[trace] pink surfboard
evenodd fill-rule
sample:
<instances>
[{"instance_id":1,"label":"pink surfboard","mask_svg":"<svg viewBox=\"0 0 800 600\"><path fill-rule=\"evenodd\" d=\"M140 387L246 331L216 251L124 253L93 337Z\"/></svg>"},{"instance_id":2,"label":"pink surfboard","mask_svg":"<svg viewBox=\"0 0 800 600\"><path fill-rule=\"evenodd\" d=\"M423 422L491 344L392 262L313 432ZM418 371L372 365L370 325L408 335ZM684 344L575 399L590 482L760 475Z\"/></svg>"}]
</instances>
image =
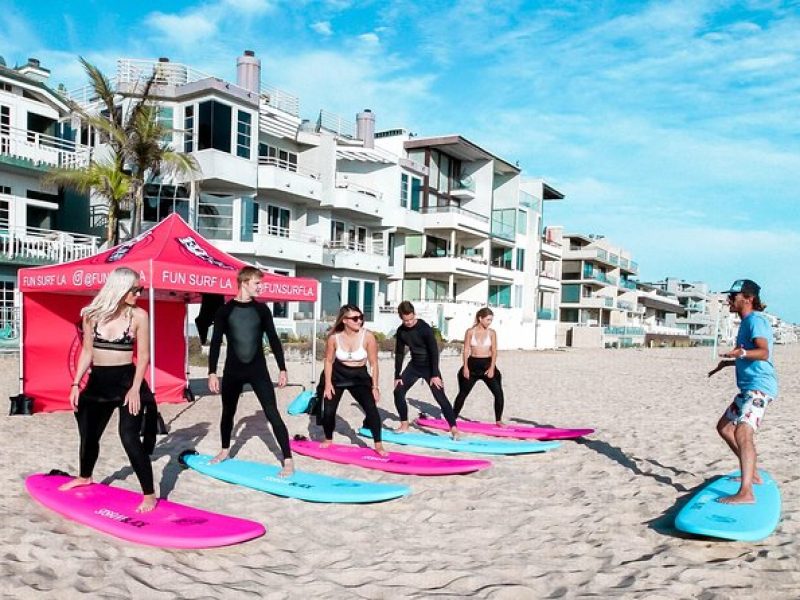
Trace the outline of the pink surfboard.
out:
<instances>
[{"instance_id":1,"label":"pink surfboard","mask_svg":"<svg viewBox=\"0 0 800 600\"><path fill-rule=\"evenodd\" d=\"M553 440L574 439L594 433L594 429L585 428L581 429L569 429L511 425L507 425L499 428L495 423L458 420L457 425L460 432L497 437L506 437L520 439ZM418 425L430 428L449 431L450 427L445 420L422 417L415 421Z\"/></svg>"},{"instance_id":2,"label":"pink surfboard","mask_svg":"<svg viewBox=\"0 0 800 600\"><path fill-rule=\"evenodd\" d=\"M293 452L323 460L344 464L350 464L362 467L400 474L421 475L446 475L470 473L487 468L492 465L490 461L481 460L452 459L397 452L389 452L387 456L380 456L371 448L347 445L333 444L326 448L322 448L319 442L307 440L295 440L291 442Z\"/></svg>"},{"instance_id":3,"label":"pink surfboard","mask_svg":"<svg viewBox=\"0 0 800 600\"><path fill-rule=\"evenodd\" d=\"M61 475L33 474L24 481L28 492L37 502L67 518L113 536L140 544L166 548L208 548L235 544L265 535L266 528L260 523L206 511L165 500L159 500L157 507L149 513L136 513L135 509L141 503L141 494L119 488L96 483L59 492L58 487L73 478Z\"/></svg>"}]
</instances>

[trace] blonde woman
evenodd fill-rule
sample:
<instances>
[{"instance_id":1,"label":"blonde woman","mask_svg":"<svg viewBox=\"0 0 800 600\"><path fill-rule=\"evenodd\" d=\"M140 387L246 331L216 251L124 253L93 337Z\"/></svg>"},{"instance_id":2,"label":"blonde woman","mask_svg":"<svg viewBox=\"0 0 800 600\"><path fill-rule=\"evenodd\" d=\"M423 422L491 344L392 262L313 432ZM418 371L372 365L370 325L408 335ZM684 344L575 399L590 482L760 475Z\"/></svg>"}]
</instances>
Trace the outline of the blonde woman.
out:
<instances>
[{"instance_id":1,"label":"blonde woman","mask_svg":"<svg viewBox=\"0 0 800 600\"><path fill-rule=\"evenodd\" d=\"M466 398L476 383L481 380L485 383L493 395L496 424L502 427L502 416L504 405L504 398L501 375L496 367L497 347L497 340L496 333L491 327L493 319L493 311L487 307L477 310L474 325L466 331L464 340L463 363L457 374L459 389L458 394L454 402L454 411L457 417L463 408Z\"/></svg>"},{"instance_id":2,"label":"blonde woman","mask_svg":"<svg viewBox=\"0 0 800 600\"><path fill-rule=\"evenodd\" d=\"M129 268L120 267L111 272L103 287L91 303L82 309L83 343L69 397L77 420L80 437L80 475L60 487L64 490L92 483L92 473L99 454L99 441L115 409L119 408L119 433L125 450L142 488L143 499L136 510L141 513L153 510L157 502L154 490L152 467L148 450L140 438L143 415L143 402L154 405L155 399L144 378L149 361L149 339L148 314L136 304L143 289L137 273ZM81 380L91 367L86 387L81 390ZM132 361L136 348L136 362Z\"/></svg>"},{"instance_id":3,"label":"blonde woman","mask_svg":"<svg viewBox=\"0 0 800 600\"><path fill-rule=\"evenodd\" d=\"M341 307L337 319L329 333L326 346L322 419L325 438L322 447L330 446L332 442L338 405L344 392L348 390L364 411L366 416L365 423L372 433L375 450L379 455L386 455L381 439L381 420L376 405L380 398L377 343L373 334L364 328L364 315L357 306L349 304ZM366 369L369 362L370 370Z\"/></svg>"}]
</instances>

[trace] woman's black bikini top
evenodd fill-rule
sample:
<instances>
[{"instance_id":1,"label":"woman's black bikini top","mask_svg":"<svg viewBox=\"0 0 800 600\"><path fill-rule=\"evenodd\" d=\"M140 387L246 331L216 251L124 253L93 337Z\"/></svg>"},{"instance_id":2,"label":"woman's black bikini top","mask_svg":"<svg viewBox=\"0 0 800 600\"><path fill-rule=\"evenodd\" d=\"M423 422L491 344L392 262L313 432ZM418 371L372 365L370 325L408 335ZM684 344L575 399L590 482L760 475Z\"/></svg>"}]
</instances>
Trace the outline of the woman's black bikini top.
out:
<instances>
[{"instance_id":1,"label":"woman's black bikini top","mask_svg":"<svg viewBox=\"0 0 800 600\"><path fill-rule=\"evenodd\" d=\"M133 315L131 310L128 326L121 336L113 340L104 339L99 333L96 322L93 329L93 347L97 349L117 351L124 351L128 352L133 351L134 341L134 337L131 333L131 327Z\"/></svg>"}]
</instances>

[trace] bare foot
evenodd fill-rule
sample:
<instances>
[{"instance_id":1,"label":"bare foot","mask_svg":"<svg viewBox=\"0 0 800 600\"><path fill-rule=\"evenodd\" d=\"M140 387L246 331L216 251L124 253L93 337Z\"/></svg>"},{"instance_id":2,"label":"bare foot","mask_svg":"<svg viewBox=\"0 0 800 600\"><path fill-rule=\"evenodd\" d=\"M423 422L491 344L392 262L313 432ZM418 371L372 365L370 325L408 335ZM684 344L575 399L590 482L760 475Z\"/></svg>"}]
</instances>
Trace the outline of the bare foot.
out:
<instances>
[{"instance_id":1,"label":"bare foot","mask_svg":"<svg viewBox=\"0 0 800 600\"><path fill-rule=\"evenodd\" d=\"M729 496L718 498L717 501L721 503L728 504L751 504L755 503L755 499L752 492L746 493L741 491L736 494Z\"/></svg>"},{"instance_id":2,"label":"bare foot","mask_svg":"<svg viewBox=\"0 0 800 600\"><path fill-rule=\"evenodd\" d=\"M384 457L388 456L388 452L384 449L383 444L379 442L374 445L375 452L381 456Z\"/></svg>"},{"instance_id":3,"label":"bare foot","mask_svg":"<svg viewBox=\"0 0 800 600\"><path fill-rule=\"evenodd\" d=\"M457 441L461 439L461 435L457 428L458 427L452 427L450 430L451 438L455 441Z\"/></svg>"},{"instance_id":4,"label":"bare foot","mask_svg":"<svg viewBox=\"0 0 800 600\"><path fill-rule=\"evenodd\" d=\"M763 484L763 481L758 473L757 472L753 479L753 483L756 484ZM742 480L741 476L737 476L736 477L732 477L729 479L736 482L740 482Z\"/></svg>"},{"instance_id":5,"label":"bare foot","mask_svg":"<svg viewBox=\"0 0 800 600\"><path fill-rule=\"evenodd\" d=\"M157 506L158 500L153 493L148 495L144 495L142 501L135 511L138 513L146 513L151 511Z\"/></svg>"},{"instance_id":6,"label":"bare foot","mask_svg":"<svg viewBox=\"0 0 800 600\"><path fill-rule=\"evenodd\" d=\"M88 478L76 477L71 480L59 486L58 491L66 491L73 488L78 487L89 485L93 483L91 477Z\"/></svg>"},{"instance_id":7,"label":"bare foot","mask_svg":"<svg viewBox=\"0 0 800 600\"><path fill-rule=\"evenodd\" d=\"M216 464L223 461L227 459L229 455L229 449L222 449L216 456L209 461L209 464Z\"/></svg>"},{"instance_id":8,"label":"bare foot","mask_svg":"<svg viewBox=\"0 0 800 600\"><path fill-rule=\"evenodd\" d=\"M329 440L327 439L322 442L321 441L320 447L323 448L329 448L332 444L333 443L332 440Z\"/></svg>"},{"instance_id":9,"label":"bare foot","mask_svg":"<svg viewBox=\"0 0 800 600\"><path fill-rule=\"evenodd\" d=\"M285 459L284 462L283 467L279 473L278 472L278 477L282 478L286 478L291 477L294 473L293 459Z\"/></svg>"},{"instance_id":10,"label":"bare foot","mask_svg":"<svg viewBox=\"0 0 800 600\"><path fill-rule=\"evenodd\" d=\"M401 421L399 426L395 431L398 433L405 433L409 431L409 422L407 421Z\"/></svg>"}]
</instances>

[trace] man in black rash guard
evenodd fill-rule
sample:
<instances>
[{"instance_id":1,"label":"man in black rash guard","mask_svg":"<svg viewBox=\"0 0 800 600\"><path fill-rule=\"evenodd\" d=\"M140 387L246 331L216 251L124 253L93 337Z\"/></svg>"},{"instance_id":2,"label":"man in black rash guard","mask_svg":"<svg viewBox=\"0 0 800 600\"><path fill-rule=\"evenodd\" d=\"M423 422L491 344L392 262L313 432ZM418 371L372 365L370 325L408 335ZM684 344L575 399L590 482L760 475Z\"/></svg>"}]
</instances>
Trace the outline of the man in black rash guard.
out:
<instances>
[{"instance_id":1,"label":"man in black rash guard","mask_svg":"<svg viewBox=\"0 0 800 600\"><path fill-rule=\"evenodd\" d=\"M210 391L216 394L221 392L222 412L220 426L221 450L211 462L220 462L228 457L234 418L239 399L245 384L250 384L260 403L283 455L283 468L279 475L285 478L294 472L288 431L278 411L274 389L267 368L262 341L265 332L279 368L278 387L284 387L287 382L287 374L281 342L276 332L271 312L264 303L256 301L263 272L254 267L244 267L239 272L237 278L239 290L236 297L222 306L216 313L209 352L209 370L208 383ZM227 351L221 386L216 373L223 334L227 340Z\"/></svg>"},{"instance_id":2,"label":"man in black rash guard","mask_svg":"<svg viewBox=\"0 0 800 600\"><path fill-rule=\"evenodd\" d=\"M408 415L408 408L405 397L408 390L420 379L424 379L429 385L434 398L440 406L443 416L449 422L452 439L458 439L459 435L456 424L456 418L452 406L446 397L439 367L439 351L432 329L427 323L416 316L414 307L409 301L402 301L398 307L398 313L403 323L396 331L394 400L401 423L398 432L405 432L409 430ZM410 349L411 359L405 370L401 372L406 347Z\"/></svg>"}]
</instances>

